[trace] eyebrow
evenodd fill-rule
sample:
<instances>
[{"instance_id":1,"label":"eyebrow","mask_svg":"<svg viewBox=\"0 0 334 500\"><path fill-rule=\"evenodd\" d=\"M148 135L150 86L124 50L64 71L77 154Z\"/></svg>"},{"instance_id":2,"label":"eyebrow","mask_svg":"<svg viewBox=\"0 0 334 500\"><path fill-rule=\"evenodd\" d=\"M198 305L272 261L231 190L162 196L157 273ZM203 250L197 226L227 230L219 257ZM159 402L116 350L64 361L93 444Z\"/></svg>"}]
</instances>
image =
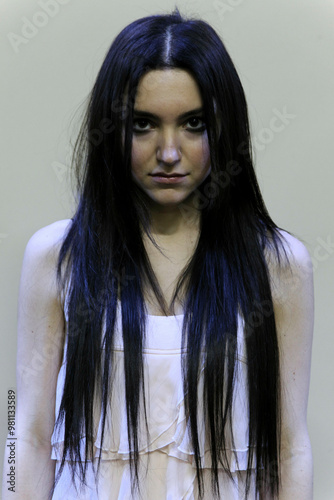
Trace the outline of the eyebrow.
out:
<instances>
[{"instance_id":1,"label":"eyebrow","mask_svg":"<svg viewBox=\"0 0 334 500\"><path fill-rule=\"evenodd\" d=\"M203 107L201 107L186 112L181 114L176 118L180 120L181 120L193 115L203 113ZM143 116L156 119L159 120L160 118L159 116L153 113L143 110L134 109L134 115L139 116Z\"/></svg>"}]
</instances>

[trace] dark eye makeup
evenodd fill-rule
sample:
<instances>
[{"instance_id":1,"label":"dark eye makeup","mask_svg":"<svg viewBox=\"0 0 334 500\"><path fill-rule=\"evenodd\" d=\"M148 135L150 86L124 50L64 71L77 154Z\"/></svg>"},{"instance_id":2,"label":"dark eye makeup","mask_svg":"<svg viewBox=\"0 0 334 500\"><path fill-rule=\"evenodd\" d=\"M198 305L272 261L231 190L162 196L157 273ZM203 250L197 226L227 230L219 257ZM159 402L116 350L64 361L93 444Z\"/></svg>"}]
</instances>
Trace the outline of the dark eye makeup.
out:
<instances>
[{"instance_id":1,"label":"dark eye makeup","mask_svg":"<svg viewBox=\"0 0 334 500\"><path fill-rule=\"evenodd\" d=\"M195 133L203 132L206 127L202 117L200 116L194 116L187 119L184 123L184 125L190 124L190 128L185 126L186 130L190 132ZM133 131L138 134L145 133L152 129L147 126L156 126L153 122L148 119L144 118L134 118L133 123Z\"/></svg>"}]
</instances>

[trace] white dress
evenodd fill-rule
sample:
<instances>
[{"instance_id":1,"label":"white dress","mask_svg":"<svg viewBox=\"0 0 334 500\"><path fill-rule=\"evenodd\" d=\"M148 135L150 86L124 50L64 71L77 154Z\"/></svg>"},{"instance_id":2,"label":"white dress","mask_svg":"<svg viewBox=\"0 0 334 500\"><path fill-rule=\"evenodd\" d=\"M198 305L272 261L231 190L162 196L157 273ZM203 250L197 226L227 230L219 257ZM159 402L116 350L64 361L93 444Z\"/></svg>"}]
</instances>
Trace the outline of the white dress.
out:
<instances>
[{"instance_id":1,"label":"white dress","mask_svg":"<svg viewBox=\"0 0 334 500\"><path fill-rule=\"evenodd\" d=\"M147 419L150 433L148 438L141 418L141 430L139 434L139 446L141 461L139 472L141 489L140 494L131 495L124 383L123 356L121 329L121 313L119 304L117 312L115 338L115 371L113 386L112 402L108 410L102 453L101 467L97 486L95 482L91 461L87 473L87 487L81 488L77 482L77 492L71 481L69 465L66 464L52 498L56 500L192 500L198 499L196 472L185 415L181 368L181 335L183 315L173 316L148 316L147 323L146 346L143 352ZM239 468L237 473L237 466L233 452L228 450L230 458L230 469L235 479L233 484L221 468L219 472L220 498L225 500L240 500L245 498L244 491L248 451L248 427L247 423L248 407L246 388L246 360L244 356L243 323L239 319L238 338L237 386L234 399L233 420L233 428ZM206 488L205 500L213 499L210 488L210 458L203 428L199 430L201 452L204 471L203 476ZM56 473L59 469L63 443L63 429L58 433L54 432L52 436L52 459L56 460ZM61 400L65 375L65 366L64 361L58 375L56 406L57 417ZM101 429L99 424L94 445L95 457L99 456ZM255 500L254 483L254 470L249 500ZM199 389L203 381L202 374L199 381ZM82 438L83 451L86 438Z\"/></svg>"}]
</instances>

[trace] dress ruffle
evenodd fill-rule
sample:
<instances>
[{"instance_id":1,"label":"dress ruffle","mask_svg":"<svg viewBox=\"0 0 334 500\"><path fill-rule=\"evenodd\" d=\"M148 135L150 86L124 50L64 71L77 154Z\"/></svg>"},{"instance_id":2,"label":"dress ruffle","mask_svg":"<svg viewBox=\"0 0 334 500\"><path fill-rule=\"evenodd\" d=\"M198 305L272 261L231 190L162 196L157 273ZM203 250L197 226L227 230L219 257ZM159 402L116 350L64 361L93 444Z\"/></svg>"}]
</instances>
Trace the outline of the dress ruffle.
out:
<instances>
[{"instance_id":1,"label":"dress ruffle","mask_svg":"<svg viewBox=\"0 0 334 500\"><path fill-rule=\"evenodd\" d=\"M149 433L147 434L143 416L142 405L139 423L138 443L141 460L140 471L142 495L131 494L131 486L129 467L129 451L124 382L123 354L119 322L117 323L112 402L108 405L103 442L101 446L102 416L97 406L96 413L100 415L94 442L94 464L98 464L96 459L101 452L101 469L96 490L91 460L88 467L88 486L77 493L71 484L69 466L67 462L54 495L53 500L62 498L87 500L100 499L114 500L121 499L197 499L197 489L196 468L185 411L181 367L181 338L182 316L170 317L148 316L148 343L144 351L144 367L146 410ZM223 498L230 500L243 498L244 481L248 458L248 407L246 393L246 365L244 355L242 334L243 326L240 320L238 338L239 342L236 372L237 380L233 404L233 419L234 448L228 446L226 453L229 468L235 480L235 485L230 481L222 468L219 473L221 486L224 492ZM200 450L204 479L210 491L211 463L208 441L205 434L204 422L199 429ZM52 447L51 458L57 460L57 471L63 452L64 428L60 427L59 432L54 431L51 441ZM56 417L59 410L65 374L65 363L58 374ZM81 440L81 457L85 456L85 435ZM198 390L202 391L203 381L203 368L199 379ZM199 405L199 416L203 410ZM61 491L57 497L57 488ZM60 496L66 490L66 496Z\"/></svg>"}]
</instances>

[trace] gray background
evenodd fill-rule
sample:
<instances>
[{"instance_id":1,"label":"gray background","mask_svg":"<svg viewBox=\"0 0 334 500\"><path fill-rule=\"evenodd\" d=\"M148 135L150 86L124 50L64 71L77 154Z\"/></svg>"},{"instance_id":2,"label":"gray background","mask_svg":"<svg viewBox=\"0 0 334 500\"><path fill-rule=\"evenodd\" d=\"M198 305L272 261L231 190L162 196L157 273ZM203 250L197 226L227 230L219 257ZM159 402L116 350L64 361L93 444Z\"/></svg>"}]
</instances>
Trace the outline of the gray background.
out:
<instances>
[{"instance_id":1,"label":"gray background","mask_svg":"<svg viewBox=\"0 0 334 500\"><path fill-rule=\"evenodd\" d=\"M314 457L316 500L332 500L334 496L332 473L334 469L334 440L332 426L334 414L333 311L334 230L333 225L333 158L334 74L333 62L334 36L334 0L229 0L219 1L181 0L176 4L183 13L197 15L210 22L222 37L235 63L245 89L249 105L257 173L267 206L275 222L304 241L313 258L316 300L315 328L308 419ZM71 217L73 204L70 186L69 156L82 104L91 87L111 41L122 28L134 19L155 13L169 12L175 5L174 1L164 0L101 0L93 2L86 0L15 0L2 0L0 4L1 34L0 57L2 73L0 97L1 128L0 243L1 300L0 393L1 450L3 450L7 431L7 390L15 387L16 333L17 296L22 259L25 246L31 235L40 228L57 220ZM280 131L272 129L273 117L285 109L290 116Z\"/></svg>"}]
</instances>

